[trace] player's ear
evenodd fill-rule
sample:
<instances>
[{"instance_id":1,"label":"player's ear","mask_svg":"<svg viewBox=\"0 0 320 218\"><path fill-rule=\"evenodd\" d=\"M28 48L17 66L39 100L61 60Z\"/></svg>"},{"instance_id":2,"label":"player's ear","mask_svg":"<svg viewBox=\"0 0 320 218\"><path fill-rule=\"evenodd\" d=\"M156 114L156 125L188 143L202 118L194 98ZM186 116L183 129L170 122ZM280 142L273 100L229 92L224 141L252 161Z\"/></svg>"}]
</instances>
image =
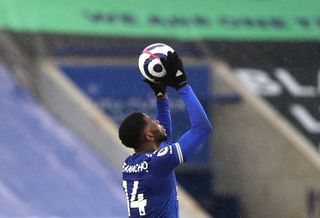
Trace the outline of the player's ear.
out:
<instances>
[{"instance_id":1,"label":"player's ear","mask_svg":"<svg viewBox=\"0 0 320 218\"><path fill-rule=\"evenodd\" d=\"M145 140L148 141L154 141L154 134L153 136L152 132L149 131L145 133L144 136Z\"/></svg>"}]
</instances>

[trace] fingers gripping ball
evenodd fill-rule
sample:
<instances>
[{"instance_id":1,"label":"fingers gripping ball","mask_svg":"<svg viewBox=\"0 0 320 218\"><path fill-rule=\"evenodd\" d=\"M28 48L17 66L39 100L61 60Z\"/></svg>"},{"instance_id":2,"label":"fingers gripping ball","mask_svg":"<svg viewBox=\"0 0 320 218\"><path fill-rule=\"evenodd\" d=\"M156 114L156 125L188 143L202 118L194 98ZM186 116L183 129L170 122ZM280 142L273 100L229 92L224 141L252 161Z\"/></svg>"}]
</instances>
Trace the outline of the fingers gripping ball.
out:
<instances>
[{"instance_id":1,"label":"fingers gripping ball","mask_svg":"<svg viewBox=\"0 0 320 218\"><path fill-rule=\"evenodd\" d=\"M148 46L144 49L139 57L139 69L143 77L149 81L155 83L159 83L160 80L165 77L166 73L167 73L164 66L163 65L160 60L162 58L166 59L168 51L174 52L174 49L167 45L162 43L156 43Z\"/></svg>"}]
</instances>

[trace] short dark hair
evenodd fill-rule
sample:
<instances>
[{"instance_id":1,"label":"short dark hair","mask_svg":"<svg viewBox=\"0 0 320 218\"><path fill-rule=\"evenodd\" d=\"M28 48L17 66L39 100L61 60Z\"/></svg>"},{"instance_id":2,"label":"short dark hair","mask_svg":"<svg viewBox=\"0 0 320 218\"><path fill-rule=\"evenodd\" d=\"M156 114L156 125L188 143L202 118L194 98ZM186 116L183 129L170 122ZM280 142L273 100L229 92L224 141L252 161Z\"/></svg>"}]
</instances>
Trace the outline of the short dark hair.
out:
<instances>
[{"instance_id":1,"label":"short dark hair","mask_svg":"<svg viewBox=\"0 0 320 218\"><path fill-rule=\"evenodd\" d=\"M118 132L118 135L123 145L130 148L138 148L140 145L140 141L143 129L144 129L146 125L146 121L144 118L144 114L141 112L134 112L125 118L120 125Z\"/></svg>"}]
</instances>

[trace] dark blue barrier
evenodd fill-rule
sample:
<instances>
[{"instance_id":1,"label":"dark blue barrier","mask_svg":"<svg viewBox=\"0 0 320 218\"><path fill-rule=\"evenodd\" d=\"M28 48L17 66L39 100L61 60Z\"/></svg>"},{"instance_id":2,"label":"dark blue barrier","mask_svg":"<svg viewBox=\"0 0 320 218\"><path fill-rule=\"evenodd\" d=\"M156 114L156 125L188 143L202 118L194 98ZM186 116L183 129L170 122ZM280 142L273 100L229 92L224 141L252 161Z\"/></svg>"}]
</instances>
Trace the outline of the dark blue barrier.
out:
<instances>
[{"instance_id":1,"label":"dark blue barrier","mask_svg":"<svg viewBox=\"0 0 320 218\"><path fill-rule=\"evenodd\" d=\"M115 122L119 123L130 113L136 111L142 111L154 116L155 114L155 97L147 84L143 82L138 70L138 66L133 65L123 66L68 66L60 67L65 74L86 94L103 110L113 118ZM185 68L188 74L188 80L197 95L204 106L205 110L209 112L208 106L208 100L211 92L209 88L210 77L209 70L206 66L193 66ZM171 109L173 120L173 139L177 140L184 132L190 128L189 120L185 110L184 105L180 97L174 89L169 88L169 93ZM208 140L196 151L196 153L190 160L191 163L206 163L209 159L209 151Z\"/></svg>"},{"instance_id":2,"label":"dark blue barrier","mask_svg":"<svg viewBox=\"0 0 320 218\"><path fill-rule=\"evenodd\" d=\"M43 108L34 100L32 96L16 84L4 67L0 65L0 155L0 217L127 217L125 200L121 185L121 174L113 169L95 152L69 129L59 123Z\"/></svg>"}]
</instances>

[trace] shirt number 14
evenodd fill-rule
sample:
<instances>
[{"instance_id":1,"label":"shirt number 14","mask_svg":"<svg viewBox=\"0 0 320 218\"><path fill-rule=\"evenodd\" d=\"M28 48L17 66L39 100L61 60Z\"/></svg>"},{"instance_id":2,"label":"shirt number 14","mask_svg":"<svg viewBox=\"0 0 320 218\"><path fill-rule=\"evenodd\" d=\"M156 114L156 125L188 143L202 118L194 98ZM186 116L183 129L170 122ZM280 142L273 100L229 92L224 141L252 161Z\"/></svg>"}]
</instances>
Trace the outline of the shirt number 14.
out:
<instances>
[{"instance_id":1,"label":"shirt number 14","mask_svg":"<svg viewBox=\"0 0 320 218\"><path fill-rule=\"evenodd\" d=\"M125 192L127 203L128 212L128 216L131 216L130 209L131 208L138 208L139 210L139 214L140 216L144 216L146 215L145 208L147 204L147 199L144 199L144 195L143 193L139 194L137 194L139 183L139 181L134 181L132 191L130 195L130 197L128 193L128 186L127 181L123 180L123 187Z\"/></svg>"}]
</instances>

